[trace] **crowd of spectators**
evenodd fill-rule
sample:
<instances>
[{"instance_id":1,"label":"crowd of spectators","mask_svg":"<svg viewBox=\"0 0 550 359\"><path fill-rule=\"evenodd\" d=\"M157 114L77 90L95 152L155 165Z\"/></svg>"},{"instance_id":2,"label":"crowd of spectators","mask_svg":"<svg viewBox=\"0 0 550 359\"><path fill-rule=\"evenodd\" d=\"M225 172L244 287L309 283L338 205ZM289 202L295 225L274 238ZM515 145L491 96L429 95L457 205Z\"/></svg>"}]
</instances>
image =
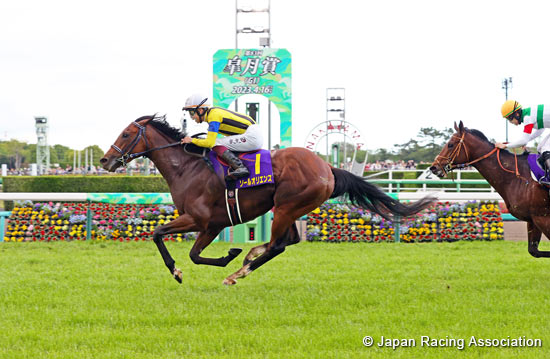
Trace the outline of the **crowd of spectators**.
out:
<instances>
[{"instance_id":1,"label":"crowd of spectators","mask_svg":"<svg viewBox=\"0 0 550 359\"><path fill-rule=\"evenodd\" d=\"M53 166L47 171L46 175L83 175L87 174L94 175L100 175L109 173L100 166L85 166L73 168L72 166L68 165L65 167L57 166ZM413 160L402 160L396 161L386 160L384 161L377 161L373 163L366 163L364 170L367 171L403 170L415 170L417 167L417 163ZM146 174L145 163L134 162L128 167L119 167L116 171L116 173L127 174ZM8 169L7 174L9 176L24 175L31 175L31 167L24 167L26 168L14 169ZM159 174L155 166L150 162L149 174Z\"/></svg>"},{"instance_id":2,"label":"crowd of spectators","mask_svg":"<svg viewBox=\"0 0 550 359\"><path fill-rule=\"evenodd\" d=\"M96 166L92 165L87 167L83 166L74 168L68 164L66 167L57 166L53 166L46 171L45 175L101 175L109 173L100 166ZM146 169L144 165L139 163L135 163L128 167L119 167L116 171L116 173L125 174L146 174ZM28 176L32 175L32 169L28 166L23 168L15 169L11 168L7 170L7 176ZM149 169L149 174L159 174L155 166L151 165Z\"/></svg>"},{"instance_id":3,"label":"crowd of spectators","mask_svg":"<svg viewBox=\"0 0 550 359\"><path fill-rule=\"evenodd\" d=\"M384 161L377 161L373 163L367 163L365 166L365 171L370 171L391 170L415 170L417 165L414 160L410 160L406 161L402 160L394 162L390 160Z\"/></svg>"}]
</instances>

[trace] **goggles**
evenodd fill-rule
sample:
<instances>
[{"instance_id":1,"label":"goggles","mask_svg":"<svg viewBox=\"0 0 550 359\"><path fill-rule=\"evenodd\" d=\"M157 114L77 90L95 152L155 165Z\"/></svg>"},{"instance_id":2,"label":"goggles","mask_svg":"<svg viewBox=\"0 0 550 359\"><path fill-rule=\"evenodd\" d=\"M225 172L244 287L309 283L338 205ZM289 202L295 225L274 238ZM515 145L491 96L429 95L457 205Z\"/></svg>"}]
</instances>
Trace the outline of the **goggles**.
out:
<instances>
[{"instance_id":1,"label":"goggles","mask_svg":"<svg viewBox=\"0 0 550 359\"><path fill-rule=\"evenodd\" d=\"M192 116L196 113L197 113L198 108L199 108L209 99L207 98L206 98L200 102L196 107L190 108L186 108L182 109L185 110L189 111L190 116Z\"/></svg>"}]
</instances>

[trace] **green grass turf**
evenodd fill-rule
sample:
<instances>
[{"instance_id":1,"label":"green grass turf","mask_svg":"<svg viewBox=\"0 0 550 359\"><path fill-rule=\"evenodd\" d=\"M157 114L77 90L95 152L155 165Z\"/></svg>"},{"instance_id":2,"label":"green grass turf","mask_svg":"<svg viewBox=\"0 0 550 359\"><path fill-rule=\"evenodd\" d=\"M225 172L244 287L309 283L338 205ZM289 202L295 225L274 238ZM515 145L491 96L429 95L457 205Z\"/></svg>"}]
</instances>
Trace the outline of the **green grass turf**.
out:
<instances>
[{"instance_id":1,"label":"green grass turf","mask_svg":"<svg viewBox=\"0 0 550 359\"><path fill-rule=\"evenodd\" d=\"M128 243L79 242L33 243L0 243L0 358L347 358L480 357L541 358L550 356L550 260L531 258L524 243L498 241L418 244L302 243L294 246L231 288L221 285L223 278L238 269L246 251L226 268L193 265L188 256L191 243L167 243L184 275L182 286L172 279L152 242ZM462 338L468 342L471 336L492 339L523 336L542 339L540 348L437 348L420 346L421 335L439 339ZM384 348L363 346L361 338L370 334L377 342L380 337L417 340L417 347ZM203 255L214 257L224 256L231 245L217 242L206 249Z\"/></svg>"}]
</instances>

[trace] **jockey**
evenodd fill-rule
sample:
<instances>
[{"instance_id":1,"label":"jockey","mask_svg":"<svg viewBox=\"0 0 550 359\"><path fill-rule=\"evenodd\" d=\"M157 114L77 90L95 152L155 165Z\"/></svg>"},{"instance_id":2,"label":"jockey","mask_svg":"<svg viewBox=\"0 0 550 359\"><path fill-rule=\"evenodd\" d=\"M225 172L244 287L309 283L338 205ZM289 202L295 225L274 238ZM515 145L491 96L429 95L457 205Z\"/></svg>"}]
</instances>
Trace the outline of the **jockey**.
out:
<instances>
[{"instance_id":1,"label":"jockey","mask_svg":"<svg viewBox=\"0 0 550 359\"><path fill-rule=\"evenodd\" d=\"M510 148L515 148L524 146L530 141L538 137L543 133L545 128L550 128L550 112L542 104L537 106L524 108L516 101L512 100L508 100L502 106L501 110L502 116L516 126L520 125L524 126L522 135L518 140L508 143L496 143L495 146L501 149ZM547 135L538 146L537 150L540 154L539 163L545 170L546 178L550 178L550 135ZM540 182L544 184L550 185L550 183L544 182Z\"/></svg>"},{"instance_id":2,"label":"jockey","mask_svg":"<svg viewBox=\"0 0 550 359\"><path fill-rule=\"evenodd\" d=\"M186 137L181 140L181 144L192 143L200 147L212 148L222 159L226 161L231 168L227 175L235 179L245 177L249 175L249 170L244 166L242 162L232 151L245 152L257 150L261 148L263 143L263 139L259 125L249 116L218 107L210 107L207 97L200 94L194 94L187 99L182 111L188 111L192 119L197 123L207 122L209 124L207 136L205 139ZM227 137L217 138L218 133Z\"/></svg>"}]
</instances>

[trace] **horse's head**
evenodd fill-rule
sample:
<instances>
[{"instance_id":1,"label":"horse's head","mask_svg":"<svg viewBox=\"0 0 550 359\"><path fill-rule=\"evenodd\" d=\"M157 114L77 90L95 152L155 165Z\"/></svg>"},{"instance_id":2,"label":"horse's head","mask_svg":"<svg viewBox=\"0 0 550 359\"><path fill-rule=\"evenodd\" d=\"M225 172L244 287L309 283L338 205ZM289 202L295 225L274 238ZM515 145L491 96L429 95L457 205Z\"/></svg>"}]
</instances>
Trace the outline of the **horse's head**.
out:
<instances>
[{"instance_id":1,"label":"horse's head","mask_svg":"<svg viewBox=\"0 0 550 359\"><path fill-rule=\"evenodd\" d=\"M458 126L455 122L454 127L456 131L451 137L441 151L436 157L430 168L431 172L440 178L444 177L455 168L459 168L467 166L474 161L469 155L478 147L481 141L474 142L476 137L471 135L470 131L477 131L475 130L469 130L465 128L462 121L461 120ZM480 136L486 137L478 131ZM467 145L466 141L472 142Z\"/></svg>"},{"instance_id":2,"label":"horse's head","mask_svg":"<svg viewBox=\"0 0 550 359\"><path fill-rule=\"evenodd\" d=\"M100 161L104 169L112 172L122 165L124 166L138 156L134 156L134 155L148 150L148 143L145 134L147 124L156 117L152 116L145 116L134 121L124 129L118 137L115 142Z\"/></svg>"}]
</instances>

